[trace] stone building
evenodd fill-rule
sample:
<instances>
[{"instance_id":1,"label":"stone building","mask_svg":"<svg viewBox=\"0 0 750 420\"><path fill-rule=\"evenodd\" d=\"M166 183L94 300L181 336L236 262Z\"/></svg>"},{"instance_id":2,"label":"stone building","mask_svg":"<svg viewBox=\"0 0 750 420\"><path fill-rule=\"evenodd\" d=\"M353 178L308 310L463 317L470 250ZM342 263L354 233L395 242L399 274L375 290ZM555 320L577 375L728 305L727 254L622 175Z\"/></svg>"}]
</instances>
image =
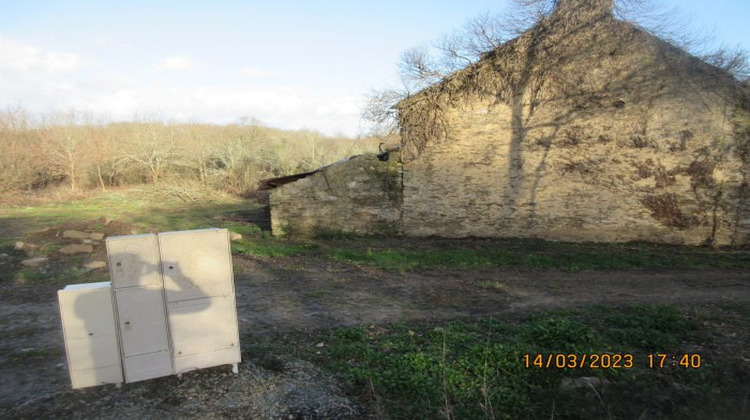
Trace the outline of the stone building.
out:
<instances>
[{"instance_id":1,"label":"stone building","mask_svg":"<svg viewBox=\"0 0 750 420\"><path fill-rule=\"evenodd\" d=\"M663 243L732 245L747 244L750 233L750 165L750 102L746 87L729 75L632 24L614 18L612 0L559 0L555 11L515 39L486 54L483 59L398 104L401 145L386 162L368 155L325 168L271 191L271 220L276 231L307 234L331 231L452 237L536 237L557 240L622 242L638 240Z\"/></svg>"}]
</instances>

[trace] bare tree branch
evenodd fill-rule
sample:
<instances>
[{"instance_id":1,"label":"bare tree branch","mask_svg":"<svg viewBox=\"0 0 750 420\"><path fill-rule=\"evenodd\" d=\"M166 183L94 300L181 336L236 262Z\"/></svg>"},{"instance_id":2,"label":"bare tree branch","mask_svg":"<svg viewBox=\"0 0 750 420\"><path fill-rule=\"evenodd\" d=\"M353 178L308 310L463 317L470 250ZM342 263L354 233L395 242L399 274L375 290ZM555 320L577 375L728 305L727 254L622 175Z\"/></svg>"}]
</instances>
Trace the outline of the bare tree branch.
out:
<instances>
[{"instance_id":1,"label":"bare tree branch","mask_svg":"<svg viewBox=\"0 0 750 420\"><path fill-rule=\"evenodd\" d=\"M485 13L469 21L460 29L445 35L437 42L429 46L416 47L405 51L398 62L399 73L404 86L403 90L386 89L372 92L362 113L364 119L373 122L378 126L393 124L394 113L393 106L407 96L443 80L453 73L478 61L487 53L497 48L551 14L562 0L512 0L511 6L506 12L498 14ZM750 54L739 46L732 48L715 46L715 36L709 31L693 28L690 22L675 8L665 8L656 0L614 0L614 14L618 19L632 23L662 39L728 72L741 81L750 78Z\"/></svg>"},{"instance_id":2,"label":"bare tree branch","mask_svg":"<svg viewBox=\"0 0 750 420\"><path fill-rule=\"evenodd\" d=\"M729 47L723 46L711 52L701 55L701 58L708 63L720 68L732 74L740 81L747 81L750 77L750 53L745 49L739 46Z\"/></svg>"},{"instance_id":3,"label":"bare tree branch","mask_svg":"<svg viewBox=\"0 0 750 420\"><path fill-rule=\"evenodd\" d=\"M408 83L409 87L414 87L421 89L439 81L448 74L431 55L428 47L414 47L403 52L399 64L399 69L403 79Z\"/></svg>"}]
</instances>

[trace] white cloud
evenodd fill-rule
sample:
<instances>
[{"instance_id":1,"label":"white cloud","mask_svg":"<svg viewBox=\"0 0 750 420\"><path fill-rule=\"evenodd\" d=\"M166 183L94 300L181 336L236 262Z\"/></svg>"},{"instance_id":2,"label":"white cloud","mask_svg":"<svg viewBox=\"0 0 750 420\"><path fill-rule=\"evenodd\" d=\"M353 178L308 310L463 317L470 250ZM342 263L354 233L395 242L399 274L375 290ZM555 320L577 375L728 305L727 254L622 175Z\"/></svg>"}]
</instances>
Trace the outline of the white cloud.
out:
<instances>
[{"instance_id":1,"label":"white cloud","mask_svg":"<svg viewBox=\"0 0 750 420\"><path fill-rule=\"evenodd\" d=\"M181 71L188 71L196 68L197 66L190 57L184 56L168 56L163 59L158 63L154 67L159 70L180 72Z\"/></svg>"},{"instance_id":2,"label":"white cloud","mask_svg":"<svg viewBox=\"0 0 750 420\"><path fill-rule=\"evenodd\" d=\"M237 122L243 117L253 117L271 126L287 129L314 129L328 134L343 133L349 135L358 135L360 100L360 93L321 88L317 89L295 86L258 85L257 77L270 74L262 71L247 76L258 76L250 80L222 84L210 79L203 83L177 84L162 79L147 81L137 79L129 72L113 68L93 58L65 52L52 51L0 37L0 107L20 106L33 114L43 114L51 111L72 109L112 120L130 120L139 114L157 111L166 119L224 124ZM195 65L188 57L168 57L160 63L167 69L181 70Z\"/></svg>"},{"instance_id":3,"label":"white cloud","mask_svg":"<svg viewBox=\"0 0 750 420\"><path fill-rule=\"evenodd\" d=\"M240 73L247 76L254 78L271 78L276 76L276 73L255 68L248 67L244 67L240 69Z\"/></svg>"},{"instance_id":4,"label":"white cloud","mask_svg":"<svg viewBox=\"0 0 750 420\"><path fill-rule=\"evenodd\" d=\"M192 121L203 121L217 123L234 123L244 116L251 116L271 126L289 129L313 129L330 134L340 132L350 135L358 135L359 121L360 97L352 94L287 86L283 87L259 87L239 86L231 88L209 86L193 88L145 89L129 96L139 99L140 110L148 110L150 106L155 106L166 115L177 120ZM104 100L101 105L106 107L110 100Z\"/></svg>"},{"instance_id":5,"label":"white cloud","mask_svg":"<svg viewBox=\"0 0 750 420\"><path fill-rule=\"evenodd\" d=\"M53 72L74 70L81 66L81 57L75 54L67 53L48 53L44 59L43 64L48 70Z\"/></svg>"},{"instance_id":6,"label":"white cloud","mask_svg":"<svg viewBox=\"0 0 750 420\"><path fill-rule=\"evenodd\" d=\"M83 65L82 57L76 54L64 52L47 52L43 51L39 48L6 38L0 36L0 71L40 71L53 73L70 71L79 68Z\"/></svg>"}]
</instances>

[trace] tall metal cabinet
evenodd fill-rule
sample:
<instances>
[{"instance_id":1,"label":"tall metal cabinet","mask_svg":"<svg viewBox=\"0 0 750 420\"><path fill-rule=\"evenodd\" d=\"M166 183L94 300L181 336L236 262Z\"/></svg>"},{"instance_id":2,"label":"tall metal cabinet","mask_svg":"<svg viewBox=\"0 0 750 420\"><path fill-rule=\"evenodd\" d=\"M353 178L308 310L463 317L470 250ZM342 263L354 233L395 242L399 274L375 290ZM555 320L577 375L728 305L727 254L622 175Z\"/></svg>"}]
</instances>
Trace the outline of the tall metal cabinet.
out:
<instances>
[{"instance_id":1,"label":"tall metal cabinet","mask_svg":"<svg viewBox=\"0 0 750 420\"><path fill-rule=\"evenodd\" d=\"M121 344L120 348L124 374L127 383L169 375L173 372L172 366L163 289L158 240L155 234L109 237L106 242L115 304L115 313Z\"/></svg>"},{"instance_id":2,"label":"tall metal cabinet","mask_svg":"<svg viewBox=\"0 0 750 420\"><path fill-rule=\"evenodd\" d=\"M165 299L172 346L174 372L178 374L190 370L225 364L237 364L240 360L239 339L230 245L228 231L224 229L199 230L163 233L158 235L164 281Z\"/></svg>"},{"instance_id":3,"label":"tall metal cabinet","mask_svg":"<svg viewBox=\"0 0 750 420\"><path fill-rule=\"evenodd\" d=\"M235 372L240 361L240 350L229 236L227 229L203 229L198 230L160 233L156 235L136 235L107 238L107 248L113 285L116 317L120 337L123 366L126 383L224 364L233 364Z\"/></svg>"}]
</instances>

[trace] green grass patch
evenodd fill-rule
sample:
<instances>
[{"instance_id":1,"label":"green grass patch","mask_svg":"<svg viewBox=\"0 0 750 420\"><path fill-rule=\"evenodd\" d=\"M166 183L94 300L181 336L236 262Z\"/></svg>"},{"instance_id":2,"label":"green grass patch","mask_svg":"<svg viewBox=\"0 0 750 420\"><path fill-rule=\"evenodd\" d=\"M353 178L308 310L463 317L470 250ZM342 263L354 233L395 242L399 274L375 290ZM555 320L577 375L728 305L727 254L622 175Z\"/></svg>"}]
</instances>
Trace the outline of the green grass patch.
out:
<instances>
[{"instance_id":1,"label":"green grass patch","mask_svg":"<svg viewBox=\"0 0 750 420\"><path fill-rule=\"evenodd\" d=\"M382 269L399 271L434 268L445 268L458 269L492 267L515 267L527 269L554 269L566 271L681 268L688 269L741 269L750 268L750 252L712 250L704 248L684 247L644 244L587 244L552 242L538 240L516 239L485 241L478 245L476 241L450 241L451 248L427 248L418 244L414 246L360 249L356 247L334 249L329 253L333 259L347 263L374 266Z\"/></svg>"},{"instance_id":2,"label":"green grass patch","mask_svg":"<svg viewBox=\"0 0 750 420\"><path fill-rule=\"evenodd\" d=\"M489 319L413 325L364 326L336 329L295 340L258 342L248 350L260 364L279 365L278 352L284 350L310 360L328 370L344 383L349 393L386 417L393 418L637 418L645 413L651 418L699 416L707 406L716 412L731 412L733 404L739 404L749 387L736 391L742 380L732 369L734 355L702 354L703 365L697 369L666 366L661 369L648 367L647 355L657 352L678 353L712 346L710 335L701 329L701 320L690 319L677 307L666 305L638 305L621 308L594 306L576 310L543 312L512 322ZM632 368L602 368L534 367L534 356L552 354L633 354ZM600 382L596 387L570 385L583 376ZM324 342L323 348L310 343Z\"/></svg>"},{"instance_id":3,"label":"green grass patch","mask_svg":"<svg viewBox=\"0 0 750 420\"><path fill-rule=\"evenodd\" d=\"M293 243L275 240L260 240L243 240L238 242L232 243L232 249L233 253L239 253L262 257L284 257L306 255L318 249L318 246L312 243L306 244Z\"/></svg>"},{"instance_id":4,"label":"green grass patch","mask_svg":"<svg viewBox=\"0 0 750 420\"><path fill-rule=\"evenodd\" d=\"M44 283L47 283L51 277L50 273L44 272L37 268L25 267L15 272L12 277L16 284L25 285L32 285Z\"/></svg>"}]
</instances>

